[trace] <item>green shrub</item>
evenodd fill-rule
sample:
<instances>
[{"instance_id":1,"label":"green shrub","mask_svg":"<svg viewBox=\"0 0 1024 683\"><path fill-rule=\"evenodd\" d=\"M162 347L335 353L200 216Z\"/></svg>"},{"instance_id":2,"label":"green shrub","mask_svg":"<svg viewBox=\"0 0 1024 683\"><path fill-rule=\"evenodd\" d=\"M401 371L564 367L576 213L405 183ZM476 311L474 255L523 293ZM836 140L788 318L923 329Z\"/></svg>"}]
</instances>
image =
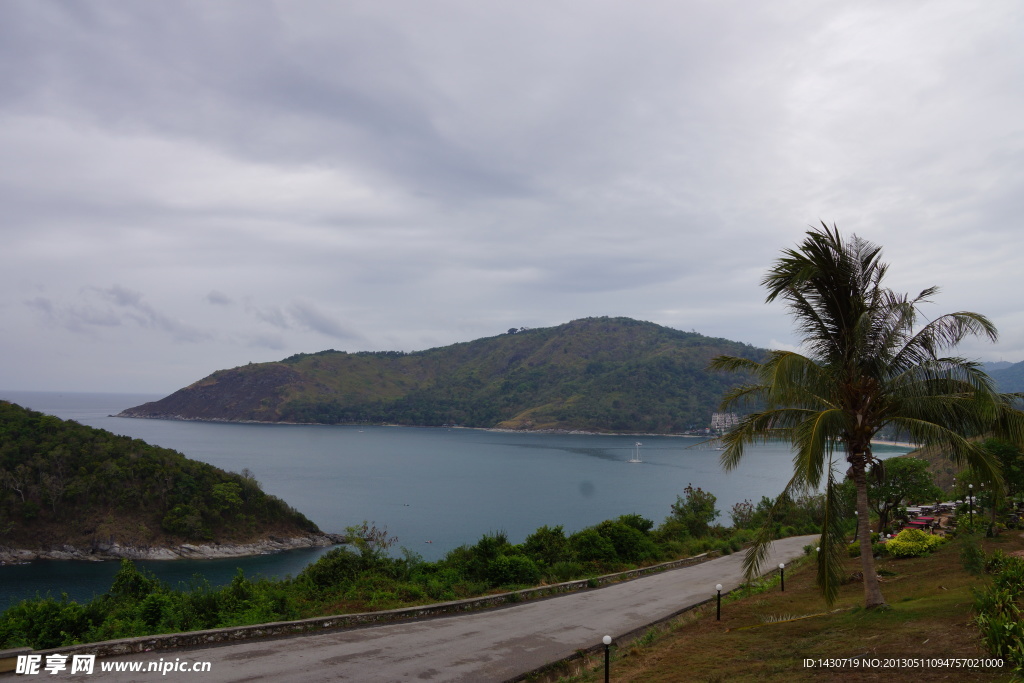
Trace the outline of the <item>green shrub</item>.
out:
<instances>
[{"instance_id":1,"label":"green shrub","mask_svg":"<svg viewBox=\"0 0 1024 683\"><path fill-rule=\"evenodd\" d=\"M534 585L539 583L540 572L536 565L530 558L519 555L500 555L488 565L488 580L493 586L514 585Z\"/></svg>"},{"instance_id":2,"label":"green shrub","mask_svg":"<svg viewBox=\"0 0 1024 683\"><path fill-rule=\"evenodd\" d=\"M552 582L559 583L574 580L584 575L586 571L584 565L574 562L566 561L562 561L552 564L547 572L548 579Z\"/></svg>"},{"instance_id":3,"label":"green shrub","mask_svg":"<svg viewBox=\"0 0 1024 683\"><path fill-rule=\"evenodd\" d=\"M65 593L59 601L49 597L41 599L25 600L10 608L0 616L0 634L7 647L28 646L38 650L52 648L72 644L80 640L91 624L85 608L78 603L69 601Z\"/></svg>"},{"instance_id":4,"label":"green shrub","mask_svg":"<svg viewBox=\"0 0 1024 683\"><path fill-rule=\"evenodd\" d=\"M360 574L362 562L360 557L345 547L332 549L302 571L297 578L300 583L307 582L313 587L320 589L338 587L354 580Z\"/></svg>"},{"instance_id":5,"label":"green shrub","mask_svg":"<svg viewBox=\"0 0 1024 683\"><path fill-rule=\"evenodd\" d=\"M605 521L597 526L598 533L603 537L609 540L614 548L618 560L624 562L638 562L657 556L658 551L653 541L635 527L619 521Z\"/></svg>"},{"instance_id":6,"label":"green shrub","mask_svg":"<svg viewBox=\"0 0 1024 683\"><path fill-rule=\"evenodd\" d=\"M508 541L506 532L500 531L486 534L473 546L469 548L468 562L463 570L464 575L474 580L491 582L490 574L491 574L490 566L498 557L510 553L512 546Z\"/></svg>"},{"instance_id":7,"label":"green shrub","mask_svg":"<svg viewBox=\"0 0 1024 683\"><path fill-rule=\"evenodd\" d=\"M616 561L617 555L614 545L610 540L603 536L595 528L586 528L570 536L569 543L574 554L580 561L587 562L610 563Z\"/></svg>"},{"instance_id":8,"label":"green shrub","mask_svg":"<svg viewBox=\"0 0 1024 683\"><path fill-rule=\"evenodd\" d=\"M141 617L148 627L153 628L157 627L164 619L166 613L170 611L172 604L172 600L167 594L161 593L151 593L144 599L140 605L139 610Z\"/></svg>"},{"instance_id":9,"label":"green shrub","mask_svg":"<svg viewBox=\"0 0 1024 683\"><path fill-rule=\"evenodd\" d=\"M545 565L552 565L563 559L568 551L568 541L565 536L562 526L549 527L545 525L537 529L525 539L522 545L523 551L537 563Z\"/></svg>"},{"instance_id":10,"label":"green shrub","mask_svg":"<svg viewBox=\"0 0 1024 683\"><path fill-rule=\"evenodd\" d=\"M975 511L974 520L972 521L968 513L958 514L955 524L955 535L979 533L986 531L989 525L988 521Z\"/></svg>"},{"instance_id":11,"label":"green shrub","mask_svg":"<svg viewBox=\"0 0 1024 683\"><path fill-rule=\"evenodd\" d=\"M680 521L670 516L652 533L652 537L656 543L666 547L676 548L680 548L691 539L687 526Z\"/></svg>"},{"instance_id":12,"label":"green shrub","mask_svg":"<svg viewBox=\"0 0 1024 683\"><path fill-rule=\"evenodd\" d=\"M420 585L412 583L402 583L397 586L396 592L397 596L401 602L406 603L419 602L425 600L428 596L427 591Z\"/></svg>"},{"instance_id":13,"label":"green shrub","mask_svg":"<svg viewBox=\"0 0 1024 683\"><path fill-rule=\"evenodd\" d=\"M754 519L755 507L751 501L748 499L742 502L734 504L730 512L733 527L737 529L746 528L750 528L754 526Z\"/></svg>"},{"instance_id":14,"label":"green shrub","mask_svg":"<svg viewBox=\"0 0 1024 683\"><path fill-rule=\"evenodd\" d=\"M455 599L455 594L450 585L448 585L437 579L429 579L426 583L425 590L431 599L439 601L451 601Z\"/></svg>"},{"instance_id":15,"label":"green shrub","mask_svg":"<svg viewBox=\"0 0 1024 683\"><path fill-rule=\"evenodd\" d=\"M992 584L985 590L976 593L975 608L978 613L976 621L987 647L993 655L1007 660L1018 679L1024 672L1024 620L1019 604L1024 594L1024 558L1009 557L997 551L988 565L997 571Z\"/></svg>"},{"instance_id":16,"label":"green shrub","mask_svg":"<svg viewBox=\"0 0 1024 683\"><path fill-rule=\"evenodd\" d=\"M633 514L621 515L616 521L620 522L637 530L646 535L654 526L654 522L638 514L632 513Z\"/></svg>"},{"instance_id":17,"label":"green shrub","mask_svg":"<svg viewBox=\"0 0 1024 683\"><path fill-rule=\"evenodd\" d=\"M130 559L125 558L120 561L120 567L113 580L109 595L116 600L126 600L134 602L138 601L159 588L160 584L156 577L150 573L139 569Z\"/></svg>"},{"instance_id":18,"label":"green shrub","mask_svg":"<svg viewBox=\"0 0 1024 683\"><path fill-rule=\"evenodd\" d=\"M945 541L943 537L929 534L919 529L904 529L886 544L889 555L896 558L917 557L929 554Z\"/></svg>"},{"instance_id":19,"label":"green shrub","mask_svg":"<svg viewBox=\"0 0 1024 683\"><path fill-rule=\"evenodd\" d=\"M698 487L696 489L690 483L684 490L684 497L677 496L676 502L671 505L672 518L683 525L691 537L700 538L706 536L710 531L710 525L719 514L715 506L717 499L714 495Z\"/></svg>"},{"instance_id":20,"label":"green shrub","mask_svg":"<svg viewBox=\"0 0 1024 683\"><path fill-rule=\"evenodd\" d=\"M963 568L969 573L973 575L979 575L984 572L986 560L985 554L980 545L978 536L974 534L965 534L960 537L959 543L960 545L960 558Z\"/></svg>"}]
</instances>

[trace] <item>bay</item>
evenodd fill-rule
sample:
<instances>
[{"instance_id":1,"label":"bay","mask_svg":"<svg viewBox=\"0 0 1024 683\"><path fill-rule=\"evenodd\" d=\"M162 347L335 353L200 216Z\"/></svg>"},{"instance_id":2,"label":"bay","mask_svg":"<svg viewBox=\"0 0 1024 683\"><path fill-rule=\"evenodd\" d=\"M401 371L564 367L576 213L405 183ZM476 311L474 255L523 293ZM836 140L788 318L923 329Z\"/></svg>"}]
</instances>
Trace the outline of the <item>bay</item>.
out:
<instances>
[{"instance_id":1,"label":"bay","mask_svg":"<svg viewBox=\"0 0 1024 683\"><path fill-rule=\"evenodd\" d=\"M474 543L484 534L502 531L516 544L541 525L562 525L567 533L625 514L636 513L660 523L688 484L717 495L721 523L729 524L728 512L735 503L779 494L790 476L792 455L788 444L767 444L750 449L740 467L728 474L719 466L719 453L694 437L552 434L438 428L239 424L134 419L112 417L123 409L161 397L152 395L0 392L0 397L39 411L169 448L229 471L250 470L268 492L283 499L327 531L339 533L366 520L388 529L400 545L433 561L461 544ZM0 608L22 596L65 592L79 600L107 590L117 563L50 563L0 568ZM247 574L274 577L295 574L325 550L313 550L253 558L145 563L156 575L175 584L199 573L216 585L225 584L240 566ZM879 447L880 454L906 452L899 447ZM638 449L643 463L628 462Z\"/></svg>"}]
</instances>

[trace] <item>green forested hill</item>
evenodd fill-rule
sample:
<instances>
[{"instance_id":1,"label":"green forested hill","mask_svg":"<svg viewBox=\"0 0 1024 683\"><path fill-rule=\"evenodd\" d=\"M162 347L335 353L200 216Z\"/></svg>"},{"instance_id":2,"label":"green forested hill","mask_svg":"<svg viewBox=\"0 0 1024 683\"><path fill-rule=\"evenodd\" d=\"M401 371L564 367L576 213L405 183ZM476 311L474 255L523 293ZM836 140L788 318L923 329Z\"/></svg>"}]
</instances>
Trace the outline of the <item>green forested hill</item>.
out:
<instances>
[{"instance_id":1,"label":"green forested hill","mask_svg":"<svg viewBox=\"0 0 1024 683\"><path fill-rule=\"evenodd\" d=\"M124 411L123 416L188 419L425 425L457 424L472 427L674 433L707 425L724 392L741 381L735 375L712 373L706 369L709 360L720 353L761 359L765 351L747 345L625 318L586 318L551 328L511 331L497 336L419 352L350 353L333 351L296 355L278 362L255 364L219 371L161 400Z\"/></svg>"},{"instance_id":2,"label":"green forested hill","mask_svg":"<svg viewBox=\"0 0 1024 683\"><path fill-rule=\"evenodd\" d=\"M229 473L207 464L194 461L174 451L23 408L10 402L0 401L0 546L32 549L65 543L79 548L100 547L114 544L157 547L189 541L246 542L265 539L270 535L300 536L319 531L314 523L277 498L264 493L253 477Z\"/></svg>"}]
</instances>

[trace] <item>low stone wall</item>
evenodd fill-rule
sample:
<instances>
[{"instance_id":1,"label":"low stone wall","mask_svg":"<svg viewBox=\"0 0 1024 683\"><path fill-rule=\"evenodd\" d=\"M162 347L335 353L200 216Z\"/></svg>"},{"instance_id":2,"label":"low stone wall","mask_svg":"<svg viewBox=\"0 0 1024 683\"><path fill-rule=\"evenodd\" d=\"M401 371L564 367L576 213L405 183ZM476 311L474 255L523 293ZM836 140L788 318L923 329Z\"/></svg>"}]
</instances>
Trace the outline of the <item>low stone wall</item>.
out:
<instances>
[{"instance_id":1,"label":"low stone wall","mask_svg":"<svg viewBox=\"0 0 1024 683\"><path fill-rule=\"evenodd\" d=\"M310 618L302 620L130 638L56 648L37 652L36 654L95 654L102 657L176 648L204 646L256 638L280 637L331 629L344 629L428 618L518 603L633 579L649 574L701 563L712 556L705 554L652 566L588 579L578 580L534 588L424 606L373 612ZM0 655L0 668L5 662ZM16 654L29 654L27 650Z\"/></svg>"},{"instance_id":2,"label":"low stone wall","mask_svg":"<svg viewBox=\"0 0 1024 683\"><path fill-rule=\"evenodd\" d=\"M15 671L17 659L18 655L27 655L33 652L31 648L24 647L5 650L0 650L0 673L6 673Z\"/></svg>"},{"instance_id":3,"label":"low stone wall","mask_svg":"<svg viewBox=\"0 0 1024 683\"><path fill-rule=\"evenodd\" d=\"M533 683L557 683L563 679L581 675L585 671L601 665L604 655L605 646L599 643L577 651L571 655L506 680L501 683L519 683L526 681ZM613 637L612 647L620 650L644 636L653 628L658 628L671 622L686 613L713 602L716 598L710 598L686 606L665 617L633 630Z\"/></svg>"}]
</instances>

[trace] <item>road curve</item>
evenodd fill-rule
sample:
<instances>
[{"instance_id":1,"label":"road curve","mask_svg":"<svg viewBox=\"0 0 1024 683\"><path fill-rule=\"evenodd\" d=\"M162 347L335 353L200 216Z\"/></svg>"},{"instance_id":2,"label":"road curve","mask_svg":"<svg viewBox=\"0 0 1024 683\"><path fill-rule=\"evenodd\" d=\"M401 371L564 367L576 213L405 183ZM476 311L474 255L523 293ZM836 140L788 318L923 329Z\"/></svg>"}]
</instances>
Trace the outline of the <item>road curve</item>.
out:
<instances>
[{"instance_id":1,"label":"road curve","mask_svg":"<svg viewBox=\"0 0 1024 683\"><path fill-rule=\"evenodd\" d=\"M618 636L644 627L712 597L717 582L729 591L742 583L742 552L699 564L605 587L486 611L435 618L422 621L267 640L254 640L202 649L173 650L100 659L94 675L59 676L63 680L144 681L192 679L206 683L234 681L358 681L362 683L405 681L505 681L599 643L604 635ZM159 662L211 662L209 673L130 673L99 672L104 662ZM802 554L802 547L816 541L817 536L801 536L776 541L764 566L767 571Z\"/></svg>"}]
</instances>

